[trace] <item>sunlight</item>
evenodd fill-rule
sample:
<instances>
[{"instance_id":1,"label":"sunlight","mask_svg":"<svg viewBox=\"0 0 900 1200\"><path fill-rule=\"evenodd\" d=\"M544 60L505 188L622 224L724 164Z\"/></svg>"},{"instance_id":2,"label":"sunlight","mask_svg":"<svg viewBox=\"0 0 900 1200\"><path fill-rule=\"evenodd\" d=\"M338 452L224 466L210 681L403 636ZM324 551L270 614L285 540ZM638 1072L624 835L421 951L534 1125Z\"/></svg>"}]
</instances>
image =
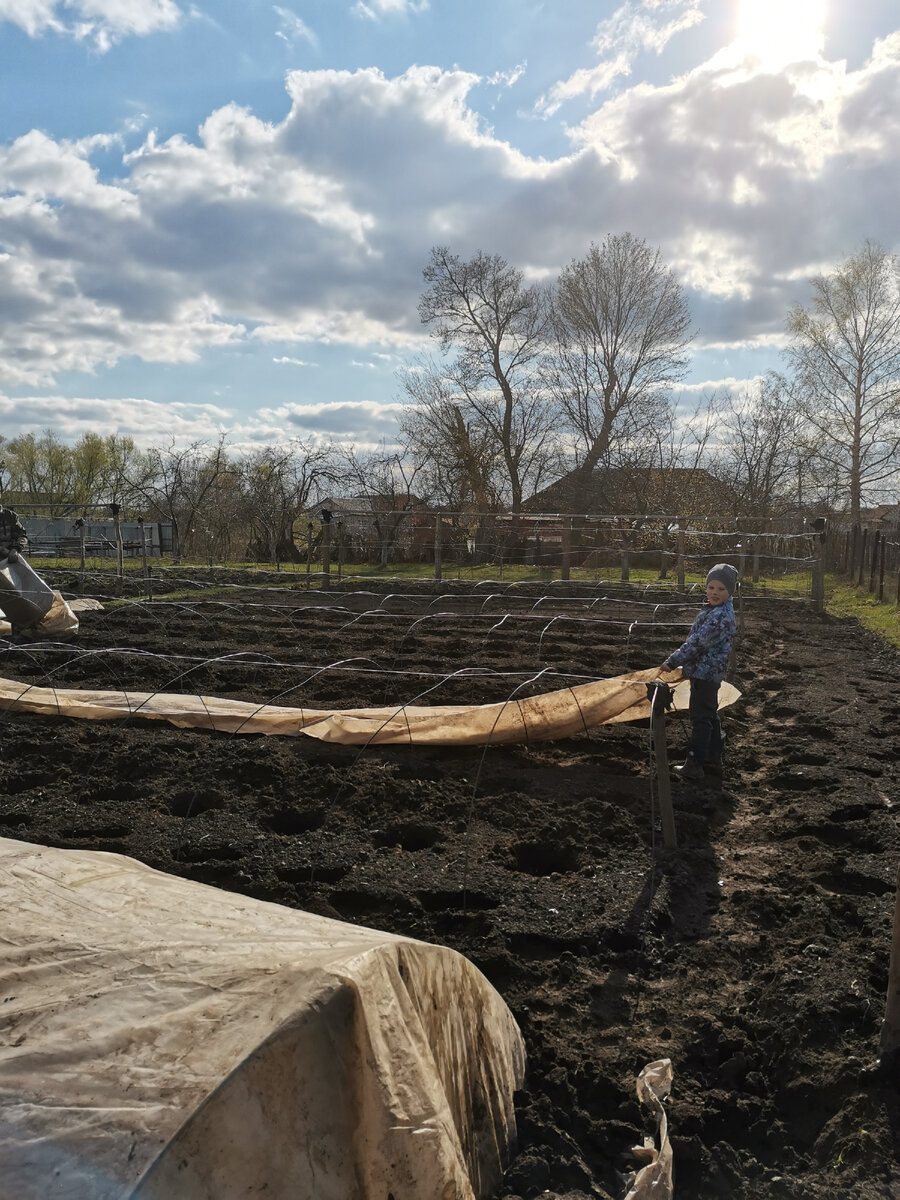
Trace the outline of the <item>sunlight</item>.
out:
<instances>
[{"instance_id":1,"label":"sunlight","mask_svg":"<svg viewBox=\"0 0 900 1200\"><path fill-rule=\"evenodd\" d=\"M751 57L757 59L765 69L777 70L792 62L815 59L823 49L826 0L738 0L736 45L744 58Z\"/></svg>"}]
</instances>

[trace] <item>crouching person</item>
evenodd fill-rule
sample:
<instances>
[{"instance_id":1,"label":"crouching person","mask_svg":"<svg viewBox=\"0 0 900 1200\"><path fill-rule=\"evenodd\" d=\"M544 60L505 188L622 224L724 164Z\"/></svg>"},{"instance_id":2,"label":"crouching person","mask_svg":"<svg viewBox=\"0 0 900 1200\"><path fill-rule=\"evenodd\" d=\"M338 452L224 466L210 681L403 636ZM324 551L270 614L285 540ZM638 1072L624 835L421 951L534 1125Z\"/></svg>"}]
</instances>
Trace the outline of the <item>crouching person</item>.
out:
<instances>
[{"instance_id":1,"label":"crouching person","mask_svg":"<svg viewBox=\"0 0 900 1200\"><path fill-rule=\"evenodd\" d=\"M738 571L731 564L721 563L710 569L706 581L706 600L693 623L689 636L682 646L667 658L663 665L664 671L681 667L684 675L690 679L689 713L692 729L688 752L685 763L674 768L675 775L686 781L703 782L706 769L721 770L724 738L718 716L718 690L726 674L735 634L735 618L732 599L738 578Z\"/></svg>"},{"instance_id":2,"label":"crouching person","mask_svg":"<svg viewBox=\"0 0 900 1200\"><path fill-rule=\"evenodd\" d=\"M28 544L26 532L13 510L0 505L0 610L10 625L12 638L17 641L28 641L50 638L69 638L78 633L79 620L59 592L53 591L33 570L21 554Z\"/></svg>"}]
</instances>

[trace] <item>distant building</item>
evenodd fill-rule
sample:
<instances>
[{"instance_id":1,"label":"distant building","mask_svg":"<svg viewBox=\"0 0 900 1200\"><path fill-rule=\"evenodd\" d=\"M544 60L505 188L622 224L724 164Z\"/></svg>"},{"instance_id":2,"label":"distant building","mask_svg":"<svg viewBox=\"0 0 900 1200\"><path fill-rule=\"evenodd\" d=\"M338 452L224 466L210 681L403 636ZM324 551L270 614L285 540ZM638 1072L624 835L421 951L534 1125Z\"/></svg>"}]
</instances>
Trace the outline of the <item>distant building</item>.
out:
<instances>
[{"instance_id":1,"label":"distant building","mask_svg":"<svg viewBox=\"0 0 900 1200\"><path fill-rule=\"evenodd\" d=\"M532 496L523 506L524 511L534 513L565 513L586 512L592 515L617 514L633 516L665 515L694 520L715 516L718 521L732 520L737 510L738 498L734 490L702 468L644 469L596 469L591 477L586 506L578 508L580 480L573 471Z\"/></svg>"},{"instance_id":2,"label":"distant building","mask_svg":"<svg viewBox=\"0 0 900 1200\"><path fill-rule=\"evenodd\" d=\"M384 555L386 551L406 557L413 556L434 543L434 517L431 509L415 496L400 495L366 496L328 496L308 511L303 520L321 522L325 512L331 513L334 530L332 537L336 538L338 524L348 553L360 556Z\"/></svg>"},{"instance_id":3,"label":"distant building","mask_svg":"<svg viewBox=\"0 0 900 1200\"><path fill-rule=\"evenodd\" d=\"M83 541L86 557L115 557L117 553L116 529L113 520L92 521L86 518L82 526L76 525L78 518L60 517L44 517L28 514L26 506L9 505L16 510L28 536L28 554L42 557L79 558ZM120 526L124 557L140 557L145 549L148 556L157 557L172 550L172 527L170 523L146 522L141 526L137 521L121 521Z\"/></svg>"}]
</instances>

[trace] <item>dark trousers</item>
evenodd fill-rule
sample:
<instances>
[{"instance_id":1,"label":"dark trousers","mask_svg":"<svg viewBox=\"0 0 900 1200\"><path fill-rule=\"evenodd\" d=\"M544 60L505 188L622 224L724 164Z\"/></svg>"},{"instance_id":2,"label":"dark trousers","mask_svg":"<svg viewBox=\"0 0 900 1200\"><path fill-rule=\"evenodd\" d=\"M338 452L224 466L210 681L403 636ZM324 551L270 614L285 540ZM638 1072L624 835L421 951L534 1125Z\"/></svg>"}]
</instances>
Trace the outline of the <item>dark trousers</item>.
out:
<instances>
[{"instance_id":1,"label":"dark trousers","mask_svg":"<svg viewBox=\"0 0 900 1200\"><path fill-rule=\"evenodd\" d=\"M715 763L721 761L723 737L718 716L718 695L720 683L716 681L692 678L690 682L689 714L692 725L692 731L688 750L699 766L709 762Z\"/></svg>"}]
</instances>

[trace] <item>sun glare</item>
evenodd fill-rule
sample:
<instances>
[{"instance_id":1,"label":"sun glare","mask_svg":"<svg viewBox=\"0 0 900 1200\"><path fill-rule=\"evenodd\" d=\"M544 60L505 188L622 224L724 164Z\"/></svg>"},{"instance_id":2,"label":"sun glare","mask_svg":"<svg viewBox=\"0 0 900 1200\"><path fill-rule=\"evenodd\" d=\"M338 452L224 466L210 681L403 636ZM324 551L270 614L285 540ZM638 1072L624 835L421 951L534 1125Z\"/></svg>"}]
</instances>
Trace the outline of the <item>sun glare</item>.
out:
<instances>
[{"instance_id":1,"label":"sun glare","mask_svg":"<svg viewBox=\"0 0 900 1200\"><path fill-rule=\"evenodd\" d=\"M738 0L737 31L736 44L743 57L757 59L765 68L778 69L793 62L815 59L823 49L826 0Z\"/></svg>"}]
</instances>

